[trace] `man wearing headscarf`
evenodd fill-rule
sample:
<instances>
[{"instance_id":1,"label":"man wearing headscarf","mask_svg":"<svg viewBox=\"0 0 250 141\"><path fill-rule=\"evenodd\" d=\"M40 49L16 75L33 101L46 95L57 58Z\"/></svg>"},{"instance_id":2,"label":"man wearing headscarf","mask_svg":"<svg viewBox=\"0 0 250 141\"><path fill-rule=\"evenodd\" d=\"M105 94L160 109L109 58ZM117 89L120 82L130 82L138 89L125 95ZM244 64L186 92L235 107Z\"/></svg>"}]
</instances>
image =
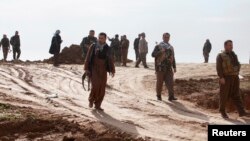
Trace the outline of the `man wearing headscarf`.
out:
<instances>
[{"instance_id":1,"label":"man wearing headscarf","mask_svg":"<svg viewBox=\"0 0 250 141\"><path fill-rule=\"evenodd\" d=\"M62 40L60 34L60 30L57 30L54 35L51 42L51 46L49 52L50 53L54 55L54 65L55 67L59 66L58 58L59 56L61 46Z\"/></svg>"},{"instance_id":2,"label":"man wearing headscarf","mask_svg":"<svg viewBox=\"0 0 250 141\"><path fill-rule=\"evenodd\" d=\"M176 65L175 61L174 50L172 46L169 42L170 38L170 34L168 33L164 33L163 36L163 40L160 44L156 46L152 54L152 57L155 57L156 63L155 61L156 77L157 77L156 88L157 98L160 102L162 99L162 90L163 82L165 82L165 84L167 87L169 95L168 100L170 101L177 100L174 95L174 74L176 71Z\"/></svg>"},{"instance_id":3,"label":"man wearing headscarf","mask_svg":"<svg viewBox=\"0 0 250 141\"><path fill-rule=\"evenodd\" d=\"M91 45L88 51L85 62L84 69L88 76L90 77L92 86L91 91L89 97L89 106L91 109L95 103L95 109L103 111L101 107L101 105L105 95L105 90L107 82L107 73L110 73L113 78L115 73L115 68L112 57L110 53L110 48L106 43L107 36L106 33L100 33L98 38L98 42Z\"/></svg>"}]
</instances>

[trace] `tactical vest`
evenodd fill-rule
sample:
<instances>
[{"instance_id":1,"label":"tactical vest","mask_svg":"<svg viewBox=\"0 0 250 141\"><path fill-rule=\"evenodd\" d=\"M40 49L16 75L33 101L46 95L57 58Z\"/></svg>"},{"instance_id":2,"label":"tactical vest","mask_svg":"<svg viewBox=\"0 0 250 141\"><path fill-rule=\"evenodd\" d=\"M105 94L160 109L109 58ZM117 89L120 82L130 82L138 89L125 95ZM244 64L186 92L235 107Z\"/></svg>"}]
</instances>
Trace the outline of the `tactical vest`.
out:
<instances>
[{"instance_id":1,"label":"tactical vest","mask_svg":"<svg viewBox=\"0 0 250 141\"><path fill-rule=\"evenodd\" d=\"M238 65L236 66L233 64L229 55L225 53L221 53L220 55L222 59L222 63L223 71L224 75L228 76L229 74L229 76L232 75L239 75L240 66Z\"/></svg>"},{"instance_id":2,"label":"tactical vest","mask_svg":"<svg viewBox=\"0 0 250 141\"><path fill-rule=\"evenodd\" d=\"M168 71L172 69L172 64L171 59L173 58L171 58L173 54L171 49L166 49L166 52L162 53L161 55L157 57L155 61L156 61L155 64L156 62L155 66L156 64L156 71L164 71L164 72Z\"/></svg>"}]
</instances>

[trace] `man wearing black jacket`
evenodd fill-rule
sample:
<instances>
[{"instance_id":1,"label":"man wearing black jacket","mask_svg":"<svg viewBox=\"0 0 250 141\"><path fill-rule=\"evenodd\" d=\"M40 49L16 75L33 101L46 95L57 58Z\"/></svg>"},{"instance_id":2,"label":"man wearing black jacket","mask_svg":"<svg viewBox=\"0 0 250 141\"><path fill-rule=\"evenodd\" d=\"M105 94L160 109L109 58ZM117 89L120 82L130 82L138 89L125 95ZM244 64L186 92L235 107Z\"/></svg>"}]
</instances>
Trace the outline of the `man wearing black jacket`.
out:
<instances>
[{"instance_id":1,"label":"man wearing black jacket","mask_svg":"<svg viewBox=\"0 0 250 141\"><path fill-rule=\"evenodd\" d=\"M54 55L54 66L56 67L60 66L59 65L58 59L59 55L62 41L60 34L60 30L57 30L52 39L51 46L49 52L50 53Z\"/></svg>"},{"instance_id":2,"label":"man wearing black jacket","mask_svg":"<svg viewBox=\"0 0 250 141\"><path fill-rule=\"evenodd\" d=\"M20 38L19 33L20 32L16 31L14 36L11 37L10 44L12 45L13 49L13 60L19 60L21 53L20 44L21 46L20 42Z\"/></svg>"},{"instance_id":3,"label":"man wearing black jacket","mask_svg":"<svg viewBox=\"0 0 250 141\"><path fill-rule=\"evenodd\" d=\"M4 61L6 61L8 53L10 49L10 43L8 37L7 39L7 35L4 34L2 39L0 43L0 48L2 46L3 51Z\"/></svg>"},{"instance_id":4,"label":"man wearing black jacket","mask_svg":"<svg viewBox=\"0 0 250 141\"><path fill-rule=\"evenodd\" d=\"M110 52L110 48L106 43L107 35L104 33L100 33L98 38L98 42L91 45L88 51L85 62L84 69L87 75L90 77L92 86L91 91L89 97L89 106L91 109L95 103L95 109L103 111L101 107L101 105L105 95L105 91L107 82L107 73L110 73L112 77L114 77L115 71L115 67L113 61L113 57L112 57Z\"/></svg>"}]
</instances>

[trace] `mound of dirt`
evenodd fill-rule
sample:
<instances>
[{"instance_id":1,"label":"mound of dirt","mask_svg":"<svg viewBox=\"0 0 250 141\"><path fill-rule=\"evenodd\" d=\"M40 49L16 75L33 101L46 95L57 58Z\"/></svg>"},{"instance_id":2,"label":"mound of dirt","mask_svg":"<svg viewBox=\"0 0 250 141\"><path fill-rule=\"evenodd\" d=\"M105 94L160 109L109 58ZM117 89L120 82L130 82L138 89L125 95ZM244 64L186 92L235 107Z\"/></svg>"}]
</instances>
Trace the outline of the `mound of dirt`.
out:
<instances>
[{"instance_id":1,"label":"mound of dirt","mask_svg":"<svg viewBox=\"0 0 250 141\"><path fill-rule=\"evenodd\" d=\"M82 57L82 51L80 46L78 45L72 44L70 47L66 47L62 49L61 54L60 52L58 62L61 64L83 64L84 62L84 61ZM50 57L52 58L46 59L42 62L51 64L53 63L54 57Z\"/></svg>"},{"instance_id":2,"label":"mound of dirt","mask_svg":"<svg viewBox=\"0 0 250 141\"><path fill-rule=\"evenodd\" d=\"M62 49L61 53L59 54L59 58L58 62L61 64L84 64L84 61L82 55L82 50L80 46L75 44L73 44L69 47L66 47ZM51 57L51 58L43 60L43 63L46 63L53 64L54 58L55 57ZM129 63L133 62L132 60L128 59L127 62Z\"/></svg>"},{"instance_id":3,"label":"mound of dirt","mask_svg":"<svg viewBox=\"0 0 250 141\"><path fill-rule=\"evenodd\" d=\"M207 109L218 109L219 107L219 89L218 80L216 79L203 79L197 80L193 79L185 80L178 79L174 82L176 83L175 88L175 93L180 97L185 100L190 101L197 104L197 105ZM246 109L250 110L250 105L246 103L250 103L250 93L249 88L245 87L250 85L249 81L250 77L244 77L246 78L241 81L241 91L240 91L243 101L245 105ZM235 107L231 100L230 102L229 100L228 107L228 111L230 112L235 111Z\"/></svg>"}]
</instances>

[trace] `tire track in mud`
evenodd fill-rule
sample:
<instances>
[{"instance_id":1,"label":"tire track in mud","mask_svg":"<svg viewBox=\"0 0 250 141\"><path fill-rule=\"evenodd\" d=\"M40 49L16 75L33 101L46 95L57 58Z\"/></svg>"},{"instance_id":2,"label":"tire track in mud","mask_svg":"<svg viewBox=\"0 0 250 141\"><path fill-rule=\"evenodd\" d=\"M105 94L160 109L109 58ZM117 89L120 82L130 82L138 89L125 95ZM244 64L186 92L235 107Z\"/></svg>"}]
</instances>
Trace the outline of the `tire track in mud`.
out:
<instances>
[{"instance_id":1,"label":"tire track in mud","mask_svg":"<svg viewBox=\"0 0 250 141\"><path fill-rule=\"evenodd\" d=\"M35 87L33 85L29 85L27 82L20 79L12 76L8 74L1 70L0 71L0 75L1 75L10 79L16 84L18 85L27 91L31 92L32 96L36 98L36 99L40 99L42 101L46 100L45 98L45 94L41 92ZM85 116L83 117L87 118L90 116L85 115L82 113L81 113L82 108L84 108L85 107L80 107L81 109L79 109L79 104L78 106L78 110L75 109L77 108L71 105L67 104L69 102L63 102L59 100L55 99L51 100L50 99L49 103L47 102L42 105L49 108L48 104L51 104L57 108L57 107L65 109L69 110L68 111L68 112L76 114L79 116ZM28 80L32 77L26 77L27 81L30 81ZM74 102L73 104L75 105Z\"/></svg>"}]
</instances>

